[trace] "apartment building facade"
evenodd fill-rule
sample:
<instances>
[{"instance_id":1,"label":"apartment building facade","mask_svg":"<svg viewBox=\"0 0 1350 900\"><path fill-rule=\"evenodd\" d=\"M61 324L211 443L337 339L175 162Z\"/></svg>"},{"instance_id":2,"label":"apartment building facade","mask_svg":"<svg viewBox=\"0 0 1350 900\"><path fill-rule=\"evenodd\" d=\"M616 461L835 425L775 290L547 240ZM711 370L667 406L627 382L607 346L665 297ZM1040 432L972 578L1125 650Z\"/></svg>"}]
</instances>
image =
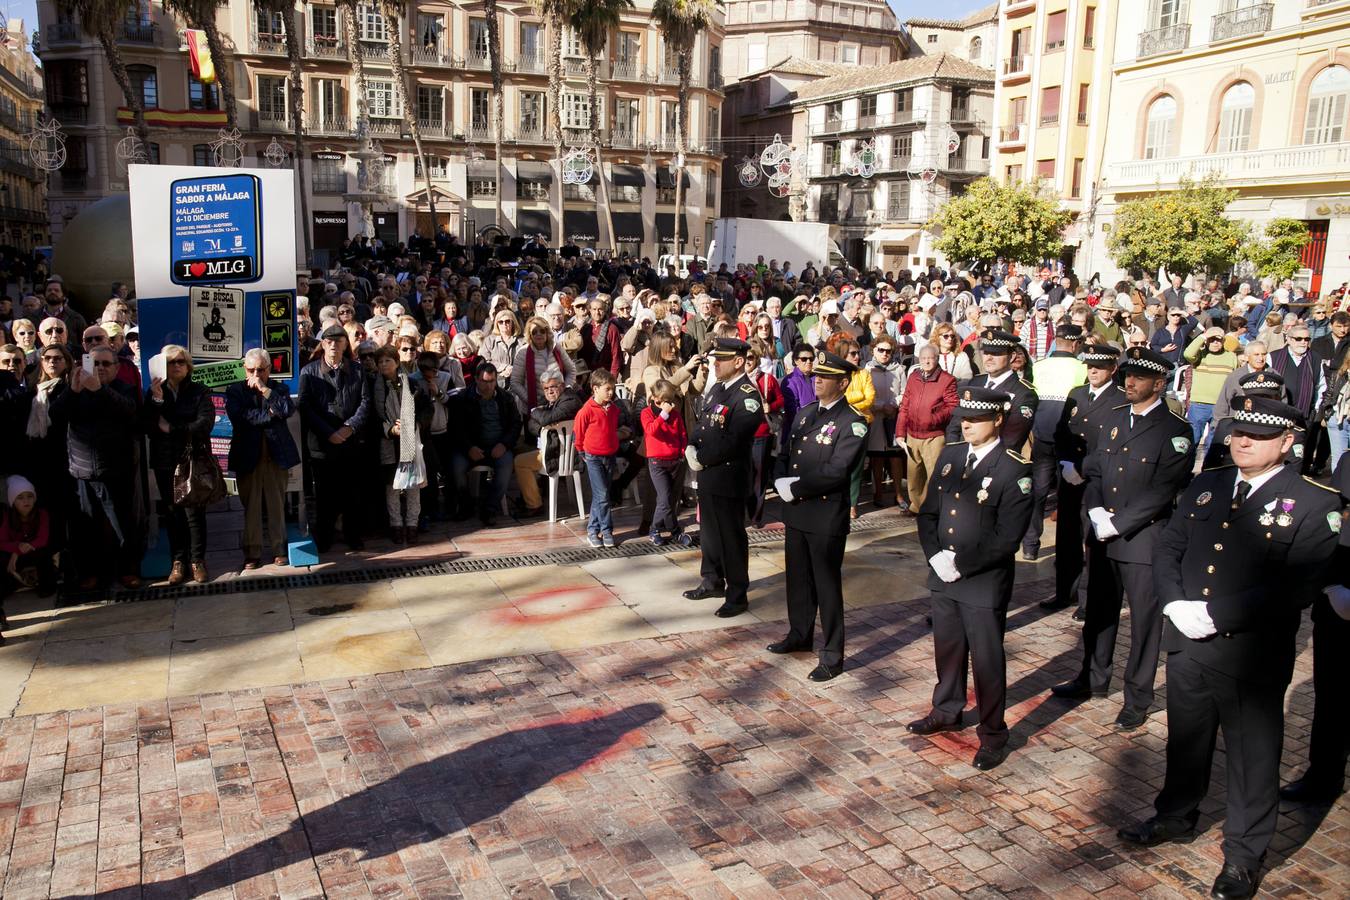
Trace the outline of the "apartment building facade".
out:
<instances>
[{"instance_id":1,"label":"apartment building facade","mask_svg":"<svg viewBox=\"0 0 1350 900\"><path fill-rule=\"evenodd\" d=\"M729 81L739 79L789 58L861 66L876 66L903 58L902 36L894 14L885 0L723 0L725 13L724 74Z\"/></svg>"},{"instance_id":2,"label":"apartment building facade","mask_svg":"<svg viewBox=\"0 0 1350 900\"><path fill-rule=\"evenodd\" d=\"M806 220L831 223L839 246L855 267L875 266L885 271L913 268L943 259L933 247L933 234L924 227L949 198L960 194L971 181L989 175L994 73L952 54L937 54L820 79L801 86L792 102L806 151L806 166L800 183ZM877 156L872 176L855 175L853 165L868 142Z\"/></svg>"},{"instance_id":3,"label":"apartment building facade","mask_svg":"<svg viewBox=\"0 0 1350 900\"><path fill-rule=\"evenodd\" d=\"M994 68L993 59L999 48L996 40L1000 15L1000 2L994 2L958 20L927 18L910 18L903 23L903 30L907 39L906 56L930 55L940 53L949 53L966 59L985 68Z\"/></svg>"},{"instance_id":4,"label":"apartment building facade","mask_svg":"<svg viewBox=\"0 0 1350 900\"><path fill-rule=\"evenodd\" d=\"M23 19L11 19L6 22L6 39L0 47L0 243L27 251L50 243L46 197L46 172L36 167L29 151L29 137L43 104L42 72L30 51Z\"/></svg>"},{"instance_id":5,"label":"apartment building facade","mask_svg":"<svg viewBox=\"0 0 1350 900\"><path fill-rule=\"evenodd\" d=\"M1239 193L1228 212L1259 227L1274 217L1302 219L1311 231L1299 279L1317 295L1350 279L1350 17L1350 0L1189 0L1151 0L1147 3L1119 5L1110 119L1101 174L1104 188L1090 264L1108 277L1119 276L1104 243L1119 203L1175 186L1182 177L1216 176Z\"/></svg>"},{"instance_id":6,"label":"apartment building facade","mask_svg":"<svg viewBox=\"0 0 1350 900\"><path fill-rule=\"evenodd\" d=\"M1100 195L1099 179L1111 100L1116 0L1002 0L998 9L998 47L996 67L994 176L1003 183L1037 181L1076 217L1066 232L1062 260L1080 271L1088 261L1088 241L1096 226L1094 207Z\"/></svg>"},{"instance_id":7,"label":"apartment building facade","mask_svg":"<svg viewBox=\"0 0 1350 900\"><path fill-rule=\"evenodd\" d=\"M586 185L565 185L561 223L554 220L549 201L555 174L548 122L548 46L545 25L526 5L499 6L503 68L504 116L502 160L494 160L487 30L481 4L408 2L401 20L403 61L414 83L405 102L398 90L390 57L390 25L372 4L359 4L355 35L363 57L369 130L385 150L384 201L375 205L375 233L388 242L431 231L423 177L404 120L404 103L414 105L437 203L438 226L468 238L497 226L507 234L535 234L655 257L669 248L674 232L674 173L678 83L674 56L651 17L651 0L639 0L609 40L600 64L599 116L604 147L602 170ZM338 10L331 2L297 5L294 19L303 39L306 158L297 162L311 220L306 223L317 251L330 250L361 228L360 208L344 198L357 190L356 131L359 92ZM52 225L54 232L83 206L126 187L125 169L115 150L132 119L101 50L75 21L64 19L49 0L41 0L42 58L50 76L47 103L67 134L68 165L53 180ZM213 165L212 143L226 121L218 85L204 85L192 78L178 23L157 4L140 0L121 25L119 45L148 113L152 162ZM274 140L291 153L288 66L282 19L247 2L221 7L217 23L234 53L218 63L233 74L246 165L263 165L265 148ZM693 55L685 183L686 239L707 240L720 195L721 19L699 37ZM590 113L582 45L570 31L564 38L561 111L565 145L589 144ZM606 177L615 234L610 235L598 178ZM497 194L501 194L502 222L496 222Z\"/></svg>"}]
</instances>

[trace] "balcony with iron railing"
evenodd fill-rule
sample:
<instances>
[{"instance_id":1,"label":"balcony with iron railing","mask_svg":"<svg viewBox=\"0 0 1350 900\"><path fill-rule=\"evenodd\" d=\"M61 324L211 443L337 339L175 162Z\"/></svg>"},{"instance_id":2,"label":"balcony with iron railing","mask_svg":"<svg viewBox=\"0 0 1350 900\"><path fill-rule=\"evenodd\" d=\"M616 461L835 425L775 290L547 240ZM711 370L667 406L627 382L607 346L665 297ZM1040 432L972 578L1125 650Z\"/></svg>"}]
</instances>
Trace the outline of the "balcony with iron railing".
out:
<instances>
[{"instance_id":1,"label":"balcony with iron railing","mask_svg":"<svg viewBox=\"0 0 1350 900\"><path fill-rule=\"evenodd\" d=\"M1135 188L1146 189L1177 184L1183 176L1198 180L1213 174L1228 186L1247 184L1273 185L1306 182L1319 182L1331 178L1342 178L1350 168L1350 141L1273 149L1220 153L1197 156L1124 162L1111 165L1107 176L1113 189Z\"/></svg>"},{"instance_id":2,"label":"balcony with iron railing","mask_svg":"<svg viewBox=\"0 0 1350 900\"><path fill-rule=\"evenodd\" d=\"M978 122L978 117L972 109L968 108L958 108L954 107L949 114L949 122L955 124L974 124Z\"/></svg>"},{"instance_id":3,"label":"balcony with iron railing","mask_svg":"<svg viewBox=\"0 0 1350 900\"><path fill-rule=\"evenodd\" d=\"M565 77L576 78L586 77L586 62L584 58L570 57L566 57L562 59L563 65L563 73Z\"/></svg>"},{"instance_id":4,"label":"balcony with iron railing","mask_svg":"<svg viewBox=\"0 0 1350 900\"><path fill-rule=\"evenodd\" d=\"M1011 146L1025 143L1027 127L1025 123L1016 123L1009 125L1000 127L998 131L998 142L1000 146Z\"/></svg>"},{"instance_id":5,"label":"balcony with iron railing","mask_svg":"<svg viewBox=\"0 0 1350 900\"><path fill-rule=\"evenodd\" d=\"M84 102L61 102L48 102L48 109L50 113L62 126L81 125L87 124L89 106Z\"/></svg>"},{"instance_id":6,"label":"balcony with iron railing","mask_svg":"<svg viewBox=\"0 0 1350 900\"><path fill-rule=\"evenodd\" d=\"M665 85L679 85L679 74L677 69L673 68L666 68L659 72L657 79L658 83ZM691 71L689 85L692 87L704 87L704 79L700 73Z\"/></svg>"},{"instance_id":7,"label":"balcony with iron railing","mask_svg":"<svg viewBox=\"0 0 1350 900\"><path fill-rule=\"evenodd\" d=\"M272 133L285 133L291 130L288 116L285 112L268 110L254 110L251 115L254 130Z\"/></svg>"},{"instance_id":8,"label":"balcony with iron railing","mask_svg":"<svg viewBox=\"0 0 1350 900\"><path fill-rule=\"evenodd\" d=\"M1003 60L1002 66L1002 74L1005 79L1011 79L1029 75L1029 64L1030 56L1026 54L1022 54Z\"/></svg>"},{"instance_id":9,"label":"balcony with iron railing","mask_svg":"<svg viewBox=\"0 0 1350 900\"><path fill-rule=\"evenodd\" d=\"M491 55L487 48L471 48L466 59L466 68L473 70L478 70L483 71L490 70L491 66Z\"/></svg>"},{"instance_id":10,"label":"balcony with iron railing","mask_svg":"<svg viewBox=\"0 0 1350 900\"><path fill-rule=\"evenodd\" d=\"M991 160L976 158L967 158L959 156L948 156L940 165L941 170L956 176L963 176L967 177L988 175L991 168Z\"/></svg>"},{"instance_id":11,"label":"balcony with iron railing","mask_svg":"<svg viewBox=\"0 0 1350 900\"><path fill-rule=\"evenodd\" d=\"M442 137L446 135L448 127L446 122L443 116L436 116L426 117L418 116L417 121L419 130L422 136L433 137Z\"/></svg>"},{"instance_id":12,"label":"balcony with iron railing","mask_svg":"<svg viewBox=\"0 0 1350 900\"><path fill-rule=\"evenodd\" d=\"M479 121L475 121L470 124L468 130L467 139L476 142L490 142L494 140L492 127L490 123Z\"/></svg>"},{"instance_id":13,"label":"balcony with iron railing","mask_svg":"<svg viewBox=\"0 0 1350 900\"><path fill-rule=\"evenodd\" d=\"M391 59L391 45L387 42L383 41L361 40L360 44L364 62L388 63Z\"/></svg>"},{"instance_id":14,"label":"balcony with iron railing","mask_svg":"<svg viewBox=\"0 0 1350 900\"><path fill-rule=\"evenodd\" d=\"M409 57L411 64L423 66L449 66L450 58L445 52L443 47L437 43L429 44L415 43L409 46Z\"/></svg>"},{"instance_id":15,"label":"balcony with iron railing","mask_svg":"<svg viewBox=\"0 0 1350 900\"><path fill-rule=\"evenodd\" d=\"M612 129L608 136L609 146L624 149L632 149L640 146L641 134L637 133L630 129Z\"/></svg>"},{"instance_id":16,"label":"balcony with iron railing","mask_svg":"<svg viewBox=\"0 0 1350 900\"><path fill-rule=\"evenodd\" d=\"M1211 42L1218 42L1251 35L1262 34L1270 29L1274 7L1274 3L1263 3L1233 9L1214 16L1212 20L1211 33Z\"/></svg>"},{"instance_id":17,"label":"balcony with iron railing","mask_svg":"<svg viewBox=\"0 0 1350 900\"><path fill-rule=\"evenodd\" d=\"M309 134L313 135L336 136L343 136L350 135L352 131L346 115L322 115L311 113L308 118L306 127Z\"/></svg>"},{"instance_id":18,"label":"balcony with iron railing","mask_svg":"<svg viewBox=\"0 0 1350 900\"><path fill-rule=\"evenodd\" d=\"M1189 45L1191 27L1189 23L1180 23L1143 32L1139 36L1137 58L1142 59L1154 56L1185 50Z\"/></svg>"},{"instance_id":19,"label":"balcony with iron railing","mask_svg":"<svg viewBox=\"0 0 1350 900\"><path fill-rule=\"evenodd\" d=\"M404 123L401 115L390 115L379 117L372 115L368 123L369 133L374 136L381 136L398 137L404 134Z\"/></svg>"},{"instance_id":20,"label":"balcony with iron railing","mask_svg":"<svg viewBox=\"0 0 1350 900\"><path fill-rule=\"evenodd\" d=\"M82 39L82 32L80 26L72 22L60 22L47 25L46 40L49 45L73 43L79 43Z\"/></svg>"},{"instance_id":21,"label":"balcony with iron railing","mask_svg":"<svg viewBox=\"0 0 1350 900\"><path fill-rule=\"evenodd\" d=\"M1059 112L1056 108L1055 110L1042 110L1039 119L1039 125L1042 127L1049 127L1056 126L1060 119Z\"/></svg>"},{"instance_id":22,"label":"balcony with iron railing","mask_svg":"<svg viewBox=\"0 0 1350 900\"><path fill-rule=\"evenodd\" d=\"M283 56L287 54L285 38L284 34L278 33L268 33L250 32L249 48L251 53L263 55L279 55Z\"/></svg>"},{"instance_id":23,"label":"balcony with iron railing","mask_svg":"<svg viewBox=\"0 0 1350 900\"><path fill-rule=\"evenodd\" d=\"M121 40L128 43L143 45L154 45L158 44L159 27L153 23L135 22L122 22L119 26L119 35Z\"/></svg>"},{"instance_id":24,"label":"balcony with iron railing","mask_svg":"<svg viewBox=\"0 0 1350 900\"><path fill-rule=\"evenodd\" d=\"M1076 124L1080 126L1085 126L1089 124L1089 119L1087 111L1081 111L1077 113L1076 120Z\"/></svg>"},{"instance_id":25,"label":"balcony with iron railing","mask_svg":"<svg viewBox=\"0 0 1350 900\"><path fill-rule=\"evenodd\" d=\"M809 126L808 133L812 135L827 135L840 133L845 130L845 119L841 118L827 118L822 123Z\"/></svg>"},{"instance_id":26,"label":"balcony with iron railing","mask_svg":"<svg viewBox=\"0 0 1350 900\"><path fill-rule=\"evenodd\" d=\"M550 143L545 130L542 126L535 126L531 127L523 126L509 136L509 140L519 143Z\"/></svg>"},{"instance_id":27,"label":"balcony with iron railing","mask_svg":"<svg viewBox=\"0 0 1350 900\"><path fill-rule=\"evenodd\" d=\"M345 60L348 55L346 43L338 37L319 35L313 35L307 42L305 51L307 57L317 59L338 59Z\"/></svg>"},{"instance_id":28,"label":"balcony with iron railing","mask_svg":"<svg viewBox=\"0 0 1350 900\"><path fill-rule=\"evenodd\" d=\"M516 59L516 71L521 73L534 74L544 74L547 70L547 57L544 50L540 49L531 52L521 53Z\"/></svg>"},{"instance_id":29,"label":"balcony with iron railing","mask_svg":"<svg viewBox=\"0 0 1350 900\"><path fill-rule=\"evenodd\" d=\"M615 80L634 81L643 80L643 71L638 60L632 59L613 60L609 63L610 79Z\"/></svg>"}]
</instances>

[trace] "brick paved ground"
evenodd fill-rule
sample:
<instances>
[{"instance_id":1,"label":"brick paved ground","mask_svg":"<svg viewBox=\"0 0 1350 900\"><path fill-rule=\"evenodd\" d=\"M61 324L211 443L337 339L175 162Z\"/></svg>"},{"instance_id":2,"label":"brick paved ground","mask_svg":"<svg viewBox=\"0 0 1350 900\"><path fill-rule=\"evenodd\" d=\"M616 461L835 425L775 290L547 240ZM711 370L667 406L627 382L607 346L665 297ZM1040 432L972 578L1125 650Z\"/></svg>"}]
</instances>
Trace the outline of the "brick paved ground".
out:
<instances>
[{"instance_id":1,"label":"brick paved ground","mask_svg":"<svg viewBox=\"0 0 1350 900\"><path fill-rule=\"evenodd\" d=\"M926 710L932 669L922 601L855 609L848 615L850 670L824 687L805 681L810 659L771 657L761 649L782 627L767 623L437 668L15 718L0 722L0 872L5 898L55 896L606 897L1179 896L1207 889L1218 868L1223 772L1220 766L1196 844L1150 851L1127 850L1113 836L1117 824L1145 812L1162 778L1165 722L1159 713L1132 736L1110 730L1120 695L1076 706L1046 698L1046 689L1076 667L1075 630L1063 612L1046 617L1034 604L1046 586L1020 587L1009 629L1010 720L1016 751L999 770L981 774L968 765L975 743L973 729L923 739L907 734L902 724ZM1282 815L1264 889L1280 896L1342 897L1350 880L1350 811L1344 801L1330 811ZM1310 652L1304 647L1291 693L1285 774L1304 760L1310 707Z\"/></svg>"}]
</instances>

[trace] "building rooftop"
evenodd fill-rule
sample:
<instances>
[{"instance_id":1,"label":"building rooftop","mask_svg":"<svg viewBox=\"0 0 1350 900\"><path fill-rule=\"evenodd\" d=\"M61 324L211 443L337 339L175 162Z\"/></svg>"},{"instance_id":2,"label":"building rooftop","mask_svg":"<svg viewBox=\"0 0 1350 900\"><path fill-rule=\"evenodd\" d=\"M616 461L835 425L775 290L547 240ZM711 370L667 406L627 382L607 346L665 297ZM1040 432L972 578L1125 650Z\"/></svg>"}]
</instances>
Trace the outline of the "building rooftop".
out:
<instances>
[{"instance_id":1,"label":"building rooftop","mask_svg":"<svg viewBox=\"0 0 1350 900\"><path fill-rule=\"evenodd\" d=\"M885 86L898 83L936 78L951 78L993 83L993 72L954 55L942 53L936 55L912 58L874 67L849 67L849 71L802 85L796 92L797 102Z\"/></svg>"},{"instance_id":2,"label":"building rooftop","mask_svg":"<svg viewBox=\"0 0 1350 900\"><path fill-rule=\"evenodd\" d=\"M839 75L855 70L857 65L813 60L797 56L789 56L754 72L747 73L746 78L770 72L779 72L785 74L824 77Z\"/></svg>"},{"instance_id":3,"label":"building rooftop","mask_svg":"<svg viewBox=\"0 0 1350 900\"><path fill-rule=\"evenodd\" d=\"M908 19L904 23L906 27L935 28L955 30L962 30L997 19L999 3L995 2L972 13L963 19L956 20L917 18Z\"/></svg>"}]
</instances>

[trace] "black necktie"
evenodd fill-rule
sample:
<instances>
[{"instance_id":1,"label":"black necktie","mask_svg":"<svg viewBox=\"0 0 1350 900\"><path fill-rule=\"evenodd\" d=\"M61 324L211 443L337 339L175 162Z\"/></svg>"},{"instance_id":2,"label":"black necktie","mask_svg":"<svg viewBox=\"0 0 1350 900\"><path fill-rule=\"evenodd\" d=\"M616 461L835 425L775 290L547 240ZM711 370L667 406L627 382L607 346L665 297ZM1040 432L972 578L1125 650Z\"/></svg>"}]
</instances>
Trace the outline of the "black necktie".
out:
<instances>
[{"instance_id":1,"label":"black necktie","mask_svg":"<svg viewBox=\"0 0 1350 900\"><path fill-rule=\"evenodd\" d=\"M977 457L976 453L972 452L968 455L963 475L963 478L969 478L973 471L977 463Z\"/></svg>"},{"instance_id":2,"label":"black necktie","mask_svg":"<svg viewBox=\"0 0 1350 900\"><path fill-rule=\"evenodd\" d=\"M1251 490L1251 484L1244 480L1240 480L1237 486L1236 492L1231 505L1231 510L1236 511L1245 501Z\"/></svg>"}]
</instances>

